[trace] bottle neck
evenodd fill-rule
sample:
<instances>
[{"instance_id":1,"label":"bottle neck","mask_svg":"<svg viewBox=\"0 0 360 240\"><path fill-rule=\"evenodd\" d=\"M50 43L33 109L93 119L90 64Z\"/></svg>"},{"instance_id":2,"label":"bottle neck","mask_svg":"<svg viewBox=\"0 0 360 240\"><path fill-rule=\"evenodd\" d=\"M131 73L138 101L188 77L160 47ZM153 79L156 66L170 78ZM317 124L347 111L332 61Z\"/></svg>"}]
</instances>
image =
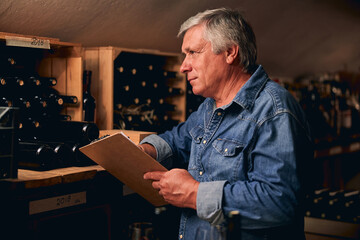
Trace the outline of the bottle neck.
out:
<instances>
[{"instance_id":1,"label":"bottle neck","mask_svg":"<svg viewBox=\"0 0 360 240\"><path fill-rule=\"evenodd\" d=\"M84 92L86 92L90 93L91 85L91 77L92 73L91 71L87 71L85 70L83 74L83 88Z\"/></svg>"}]
</instances>

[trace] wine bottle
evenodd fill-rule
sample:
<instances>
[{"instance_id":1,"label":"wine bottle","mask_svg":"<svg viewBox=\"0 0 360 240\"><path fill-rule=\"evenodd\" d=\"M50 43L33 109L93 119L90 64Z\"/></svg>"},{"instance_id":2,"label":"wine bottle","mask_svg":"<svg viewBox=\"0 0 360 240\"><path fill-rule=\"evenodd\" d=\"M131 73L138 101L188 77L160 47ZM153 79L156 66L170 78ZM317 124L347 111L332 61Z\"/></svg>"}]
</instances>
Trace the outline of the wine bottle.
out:
<instances>
[{"instance_id":1,"label":"wine bottle","mask_svg":"<svg viewBox=\"0 0 360 240\"><path fill-rule=\"evenodd\" d=\"M163 75L164 75L165 78L177 78L177 72L173 71L164 71Z\"/></svg>"},{"instance_id":2,"label":"wine bottle","mask_svg":"<svg viewBox=\"0 0 360 240\"><path fill-rule=\"evenodd\" d=\"M13 104L15 107L19 107L21 111L28 109L32 106L31 105L30 101L22 97L20 97L15 99L14 98Z\"/></svg>"},{"instance_id":3,"label":"wine bottle","mask_svg":"<svg viewBox=\"0 0 360 240\"><path fill-rule=\"evenodd\" d=\"M154 210L154 219L153 223L154 227L154 233L156 237L156 239L163 240L169 239L173 239L177 235L170 235L172 234L171 227L172 224L169 217L169 212L168 207L163 206L161 207L156 207Z\"/></svg>"},{"instance_id":4,"label":"wine bottle","mask_svg":"<svg viewBox=\"0 0 360 240\"><path fill-rule=\"evenodd\" d=\"M61 98L56 92L53 92L44 94L45 98L45 100L47 103L47 104L49 111L55 112L58 113L64 108L64 102L63 98Z\"/></svg>"},{"instance_id":5,"label":"wine bottle","mask_svg":"<svg viewBox=\"0 0 360 240\"><path fill-rule=\"evenodd\" d=\"M52 77L43 77L30 76L27 80L29 84L30 85L40 87L51 87L56 85L57 83L57 79Z\"/></svg>"},{"instance_id":6,"label":"wine bottle","mask_svg":"<svg viewBox=\"0 0 360 240\"><path fill-rule=\"evenodd\" d=\"M0 76L0 87L5 86L6 86L7 82L6 83L6 78L4 76Z\"/></svg>"},{"instance_id":7,"label":"wine bottle","mask_svg":"<svg viewBox=\"0 0 360 240\"><path fill-rule=\"evenodd\" d=\"M241 240L241 224L240 220L241 220L240 212L235 210L232 210L228 215L228 221L227 226L226 239L229 240Z\"/></svg>"},{"instance_id":8,"label":"wine bottle","mask_svg":"<svg viewBox=\"0 0 360 240\"><path fill-rule=\"evenodd\" d=\"M181 95L184 94L184 90L180 88L178 88L168 87L167 90L168 95L171 96Z\"/></svg>"},{"instance_id":9,"label":"wine bottle","mask_svg":"<svg viewBox=\"0 0 360 240\"><path fill-rule=\"evenodd\" d=\"M9 77L11 76L5 78L6 84L8 84L10 86L21 87L25 85L25 80L24 82L23 78L19 77Z\"/></svg>"},{"instance_id":10,"label":"wine bottle","mask_svg":"<svg viewBox=\"0 0 360 240\"><path fill-rule=\"evenodd\" d=\"M51 100L58 103L58 105L62 105L67 104L73 105L78 103L78 99L77 97L72 95L68 95L60 94L56 89L49 87L43 92L48 96L48 98Z\"/></svg>"},{"instance_id":11,"label":"wine bottle","mask_svg":"<svg viewBox=\"0 0 360 240\"><path fill-rule=\"evenodd\" d=\"M40 116L45 112L47 111L48 106L47 101L43 98L39 96L35 95L35 97L34 95L30 101L31 109L31 110L35 115Z\"/></svg>"},{"instance_id":12,"label":"wine bottle","mask_svg":"<svg viewBox=\"0 0 360 240\"><path fill-rule=\"evenodd\" d=\"M322 218L326 218L327 216L328 203L330 190L327 188L321 188L323 189L318 189L314 191L314 192L310 194L308 204L306 211L306 216L311 217Z\"/></svg>"},{"instance_id":13,"label":"wine bottle","mask_svg":"<svg viewBox=\"0 0 360 240\"><path fill-rule=\"evenodd\" d=\"M0 106L7 107L12 107L13 105L12 100L11 100L6 97L0 97Z\"/></svg>"},{"instance_id":14,"label":"wine bottle","mask_svg":"<svg viewBox=\"0 0 360 240\"><path fill-rule=\"evenodd\" d=\"M48 105L47 111L51 112L54 114L58 114L63 110L65 106L76 106L78 102L78 98L75 96L58 94L60 93L56 90L51 88L47 88L46 92L44 93L45 99Z\"/></svg>"},{"instance_id":15,"label":"wine bottle","mask_svg":"<svg viewBox=\"0 0 360 240\"><path fill-rule=\"evenodd\" d=\"M95 123L80 121L56 121L44 121L42 124L41 133L39 137L40 140L51 141L59 141L63 142L72 141L78 142L82 144L87 144L99 137L99 129Z\"/></svg>"},{"instance_id":16,"label":"wine bottle","mask_svg":"<svg viewBox=\"0 0 360 240\"><path fill-rule=\"evenodd\" d=\"M343 216L342 217L343 211L342 213L342 208L344 201L344 190L339 190L337 191L331 191L327 194L329 195L328 200L328 206L326 210L328 219L338 220L342 220Z\"/></svg>"},{"instance_id":17,"label":"wine bottle","mask_svg":"<svg viewBox=\"0 0 360 240\"><path fill-rule=\"evenodd\" d=\"M114 94L114 105L115 105L117 109L121 109L124 107L126 107L135 103L133 102L134 94L132 88L130 85L124 85L119 88L118 87L118 91L115 91Z\"/></svg>"},{"instance_id":18,"label":"wine bottle","mask_svg":"<svg viewBox=\"0 0 360 240\"><path fill-rule=\"evenodd\" d=\"M94 122L95 118L95 108L96 106L95 99L91 94L91 80L92 72L90 71L85 70L83 73L83 89L84 87L83 96L83 120L86 121L90 122Z\"/></svg>"},{"instance_id":19,"label":"wine bottle","mask_svg":"<svg viewBox=\"0 0 360 240\"><path fill-rule=\"evenodd\" d=\"M159 104L155 105L156 111L159 112L160 112L164 114L168 112L174 112L178 111L178 106L174 104L167 103L163 101L159 101Z\"/></svg>"},{"instance_id":20,"label":"wine bottle","mask_svg":"<svg viewBox=\"0 0 360 240\"><path fill-rule=\"evenodd\" d=\"M55 154L55 161L54 168L60 168L67 167L71 166L74 161L75 161L75 157L71 149L66 143L62 142L48 142L48 144L52 147Z\"/></svg>"},{"instance_id":21,"label":"wine bottle","mask_svg":"<svg viewBox=\"0 0 360 240\"><path fill-rule=\"evenodd\" d=\"M355 190L347 192L344 194L343 209L342 208L343 216L343 220L346 221L356 223L358 224L360 220L360 210L359 212L360 206L360 191L358 190Z\"/></svg>"},{"instance_id":22,"label":"wine bottle","mask_svg":"<svg viewBox=\"0 0 360 240\"><path fill-rule=\"evenodd\" d=\"M49 145L42 143L33 142L19 141L18 148L19 149L17 159L18 157L18 167L21 168L36 170L48 170L54 167L55 158L55 154L53 150Z\"/></svg>"},{"instance_id":23,"label":"wine bottle","mask_svg":"<svg viewBox=\"0 0 360 240\"><path fill-rule=\"evenodd\" d=\"M25 117L27 118L23 118L19 119L18 134L19 139L24 141L25 140L33 140L38 138L40 131L40 122L30 117Z\"/></svg>"},{"instance_id":24,"label":"wine bottle","mask_svg":"<svg viewBox=\"0 0 360 240\"><path fill-rule=\"evenodd\" d=\"M71 143L69 142L67 143L71 150L73 155L72 159L73 159L72 165L75 166L87 166L93 165L97 164L78 149L84 145L77 143Z\"/></svg>"}]
</instances>

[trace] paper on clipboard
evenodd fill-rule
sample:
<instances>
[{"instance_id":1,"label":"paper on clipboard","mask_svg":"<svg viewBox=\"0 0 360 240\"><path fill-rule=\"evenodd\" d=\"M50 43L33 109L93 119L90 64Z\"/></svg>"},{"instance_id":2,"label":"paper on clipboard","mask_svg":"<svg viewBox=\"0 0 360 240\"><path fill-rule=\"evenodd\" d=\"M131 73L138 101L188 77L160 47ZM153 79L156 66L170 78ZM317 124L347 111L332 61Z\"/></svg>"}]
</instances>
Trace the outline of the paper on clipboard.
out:
<instances>
[{"instance_id":1,"label":"paper on clipboard","mask_svg":"<svg viewBox=\"0 0 360 240\"><path fill-rule=\"evenodd\" d=\"M147 172L152 171L167 171L167 169L143 151L123 133L119 132L96 141L80 148L79 150L94 161L100 165L111 174L148 201L155 206L160 206L168 204L158 192L158 191L153 188L150 180L143 179L143 175Z\"/></svg>"}]
</instances>

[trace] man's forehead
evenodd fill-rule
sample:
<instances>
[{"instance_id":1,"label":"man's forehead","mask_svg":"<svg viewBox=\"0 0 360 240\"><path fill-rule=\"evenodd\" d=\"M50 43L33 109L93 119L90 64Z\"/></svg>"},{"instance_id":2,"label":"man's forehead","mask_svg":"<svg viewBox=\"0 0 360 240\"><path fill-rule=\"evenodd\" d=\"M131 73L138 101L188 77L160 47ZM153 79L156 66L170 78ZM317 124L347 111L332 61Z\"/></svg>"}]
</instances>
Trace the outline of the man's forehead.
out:
<instances>
[{"instance_id":1,"label":"man's forehead","mask_svg":"<svg viewBox=\"0 0 360 240\"><path fill-rule=\"evenodd\" d=\"M203 30L201 26L195 26L187 31L184 36L182 46L182 50L183 52L187 52L190 50L194 50L194 49L203 47L208 41L205 40L203 36Z\"/></svg>"}]
</instances>

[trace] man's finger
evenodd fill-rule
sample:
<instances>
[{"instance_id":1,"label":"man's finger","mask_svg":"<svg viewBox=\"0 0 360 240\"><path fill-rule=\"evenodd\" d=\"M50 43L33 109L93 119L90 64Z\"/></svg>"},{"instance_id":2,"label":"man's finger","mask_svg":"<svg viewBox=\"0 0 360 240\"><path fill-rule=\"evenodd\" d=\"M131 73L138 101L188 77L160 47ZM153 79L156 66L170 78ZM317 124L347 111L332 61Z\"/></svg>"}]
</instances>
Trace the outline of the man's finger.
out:
<instances>
[{"instance_id":1,"label":"man's finger","mask_svg":"<svg viewBox=\"0 0 360 240\"><path fill-rule=\"evenodd\" d=\"M152 171L154 172L149 172L145 173L143 177L144 177L144 179L159 181L161 179L165 172L159 171Z\"/></svg>"},{"instance_id":2,"label":"man's finger","mask_svg":"<svg viewBox=\"0 0 360 240\"><path fill-rule=\"evenodd\" d=\"M153 181L152 183L152 187L157 190L160 190L160 185L159 181Z\"/></svg>"}]
</instances>

